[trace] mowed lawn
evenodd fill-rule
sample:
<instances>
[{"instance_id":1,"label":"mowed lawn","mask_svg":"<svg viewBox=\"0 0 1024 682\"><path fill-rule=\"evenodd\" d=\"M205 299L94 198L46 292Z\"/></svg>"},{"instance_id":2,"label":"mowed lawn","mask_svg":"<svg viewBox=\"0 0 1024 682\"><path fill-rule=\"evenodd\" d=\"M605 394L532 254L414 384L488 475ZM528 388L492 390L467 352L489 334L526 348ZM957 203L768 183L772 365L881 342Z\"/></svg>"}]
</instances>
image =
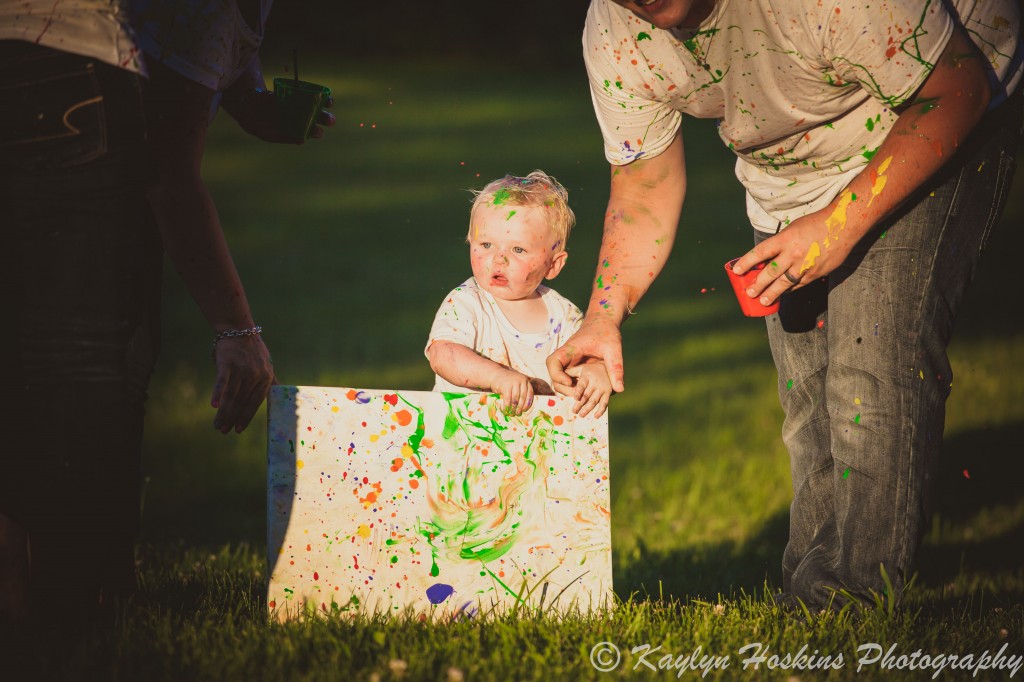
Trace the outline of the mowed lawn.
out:
<instances>
[{"instance_id":1,"label":"mowed lawn","mask_svg":"<svg viewBox=\"0 0 1024 682\"><path fill-rule=\"evenodd\" d=\"M880 611L862 622L843 617L800 624L780 616L763 593L778 588L791 494L787 456L779 438L782 416L763 322L742 317L721 267L753 242L730 158L709 122L687 121L684 131L691 186L672 260L624 329L627 390L610 405L612 522L616 593L625 603L611 615L558 622L534 618L432 626L370 619L270 625L263 616L266 451L265 410L245 434L222 436L212 429L210 332L170 265L165 277L164 349L151 390L145 449L146 485L140 564L145 589L111 633L100 633L41 665L56 674L86 660L105 679L575 679L600 677L588 659L592 645L606 639L623 647L622 674L648 674L627 649L646 642L675 654L732 654L734 667L709 674L726 680L738 675L736 650L746 642L769 642L776 653L795 652L803 645L848 657L835 679L854 675L853 652L862 641L977 655L1005 644L1021 653L1024 586L1024 329L1018 304L1024 177L1017 178L1006 215L963 310L951 352L954 371L935 515L902 616ZM433 315L445 294L469 275L465 236L472 189L500 175L543 169L565 183L579 222L569 241L570 262L552 286L584 307L597 258L609 177L582 67L516 72L490 64L379 61L341 64L326 60L304 66L303 77L333 87L339 124L326 138L297 148L268 146L246 137L226 116L215 121L203 167L281 383L428 390L433 377L422 351ZM761 670L745 676L824 678L824 671ZM855 676L898 679L875 665Z\"/></svg>"}]
</instances>

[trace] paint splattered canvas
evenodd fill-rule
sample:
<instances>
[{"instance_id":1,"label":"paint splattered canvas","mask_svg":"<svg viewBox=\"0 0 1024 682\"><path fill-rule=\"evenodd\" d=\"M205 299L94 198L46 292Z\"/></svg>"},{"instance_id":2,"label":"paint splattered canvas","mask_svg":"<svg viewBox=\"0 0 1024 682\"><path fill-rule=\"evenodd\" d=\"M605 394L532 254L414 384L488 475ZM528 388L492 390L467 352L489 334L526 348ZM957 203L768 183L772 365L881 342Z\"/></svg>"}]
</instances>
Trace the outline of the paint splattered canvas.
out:
<instances>
[{"instance_id":1,"label":"paint splattered canvas","mask_svg":"<svg viewBox=\"0 0 1024 682\"><path fill-rule=\"evenodd\" d=\"M575 418L570 398L539 396L530 412L519 417L504 415L499 397L487 395L313 387L277 386L271 392L268 449L268 606L279 618L310 611L425 615L431 618L506 612L519 607L550 612L601 609L612 604L607 416Z\"/></svg>"}]
</instances>

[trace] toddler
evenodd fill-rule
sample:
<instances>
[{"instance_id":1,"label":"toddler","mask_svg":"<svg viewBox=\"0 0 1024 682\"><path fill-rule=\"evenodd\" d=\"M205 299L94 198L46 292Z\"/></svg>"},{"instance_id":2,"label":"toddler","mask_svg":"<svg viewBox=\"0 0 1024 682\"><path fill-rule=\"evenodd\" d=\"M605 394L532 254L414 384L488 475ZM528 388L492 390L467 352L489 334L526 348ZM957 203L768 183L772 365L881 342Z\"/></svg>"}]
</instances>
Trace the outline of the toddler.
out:
<instances>
[{"instance_id":1,"label":"toddler","mask_svg":"<svg viewBox=\"0 0 1024 682\"><path fill-rule=\"evenodd\" d=\"M519 415L530 408L535 394L553 394L545 360L579 329L583 315L574 304L541 282L557 276L567 261L566 240L575 219L564 187L541 170L523 177L507 175L486 185L476 196L471 211L468 239L473 276L446 297L435 317L425 351L436 377L434 391L461 392L468 390L500 393L507 413ZM605 412L611 392L610 380L601 362L573 367L576 386L574 412L582 417L593 411L597 418Z\"/></svg>"}]
</instances>

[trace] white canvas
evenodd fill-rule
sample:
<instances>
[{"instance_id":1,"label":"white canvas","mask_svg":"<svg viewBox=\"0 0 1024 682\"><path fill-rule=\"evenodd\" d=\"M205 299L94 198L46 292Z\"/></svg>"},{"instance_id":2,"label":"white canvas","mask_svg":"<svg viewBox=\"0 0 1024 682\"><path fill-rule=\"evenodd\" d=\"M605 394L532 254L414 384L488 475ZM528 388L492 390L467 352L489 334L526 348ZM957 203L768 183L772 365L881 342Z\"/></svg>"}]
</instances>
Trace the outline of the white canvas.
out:
<instances>
[{"instance_id":1,"label":"white canvas","mask_svg":"<svg viewBox=\"0 0 1024 682\"><path fill-rule=\"evenodd\" d=\"M268 449L268 607L280 618L311 611L410 614L432 618L506 612L516 608L557 613L610 607L612 592L607 414L600 419L574 417L571 398L538 396L531 411L519 417L504 415L498 396L295 386L276 386L271 392Z\"/></svg>"}]
</instances>

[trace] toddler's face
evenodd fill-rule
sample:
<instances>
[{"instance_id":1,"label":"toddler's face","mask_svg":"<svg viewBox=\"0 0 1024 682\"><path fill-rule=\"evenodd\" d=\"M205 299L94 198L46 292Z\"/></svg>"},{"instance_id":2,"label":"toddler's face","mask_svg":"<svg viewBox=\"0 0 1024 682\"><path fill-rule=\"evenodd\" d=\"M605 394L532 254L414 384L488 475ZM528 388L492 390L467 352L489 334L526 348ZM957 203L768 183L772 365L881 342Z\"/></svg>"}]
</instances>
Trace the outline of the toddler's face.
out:
<instances>
[{"instance_id":1,"label":"toddler's face","mask_svg":"<svg viewBox=\"0 0 1024 682\"><path fill-rule=\"evenodd\" d=\"M472 271L479 285L497 299L518 300L531 297L543 280L556 275L564 258L564 250L548 226L544 209L503 204L479 206L475 213L471 232L470 251Z\"/></svg>"}]
</instances>

